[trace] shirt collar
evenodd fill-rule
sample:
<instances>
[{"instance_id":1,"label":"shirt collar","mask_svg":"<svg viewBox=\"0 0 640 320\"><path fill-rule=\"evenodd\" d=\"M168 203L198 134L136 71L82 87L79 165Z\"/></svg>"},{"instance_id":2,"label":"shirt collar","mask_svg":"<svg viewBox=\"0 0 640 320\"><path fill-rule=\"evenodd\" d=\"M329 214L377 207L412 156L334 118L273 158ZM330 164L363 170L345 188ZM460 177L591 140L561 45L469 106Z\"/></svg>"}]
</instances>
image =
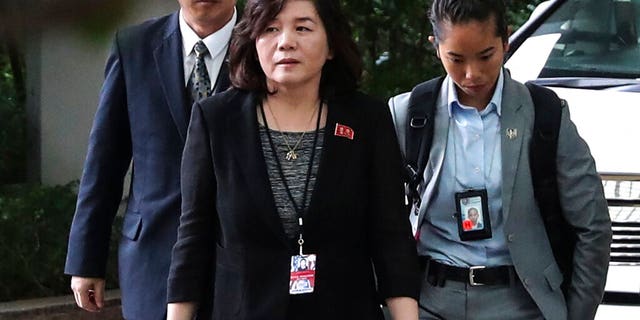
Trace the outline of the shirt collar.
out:
<instances>
[{"instance_id":1,"label":"shirt collar","mask_svg":"<svg viewBox=\"0 0 640 320\"><path fill-rule=\"evenodd\" d=\"M504 68L502 68L497 81L496 87L494 91L493 95L489 102L487 106L480 114L483 115L488 113L495 109L499 117L501 115L501 111L502 93L504 86ZM453 116L453 110L455 106L459 107L464 105L459 102L457 91L454 83L452 79L447 75L447 104L450 118Z\"/></svg>"},{"instance_id":2,"label":"shirt collar","mask_svg":"<svg viewBox=\"0 0 640 320\"><path fill-rule=\"evenodd\" d=\"M185 57L192 54L193 48L196 43L201 40L203 41L210 53L211 57L214 57L221 53L228 46L228 39L230 39L233 28L236 24L237 14L235 7L232 18L219 30L202 39L190 28L184 19L182 9L180 9L179 18L179 26L182 37L183 49L183 53Z\"/></svg>"}]
</instances>

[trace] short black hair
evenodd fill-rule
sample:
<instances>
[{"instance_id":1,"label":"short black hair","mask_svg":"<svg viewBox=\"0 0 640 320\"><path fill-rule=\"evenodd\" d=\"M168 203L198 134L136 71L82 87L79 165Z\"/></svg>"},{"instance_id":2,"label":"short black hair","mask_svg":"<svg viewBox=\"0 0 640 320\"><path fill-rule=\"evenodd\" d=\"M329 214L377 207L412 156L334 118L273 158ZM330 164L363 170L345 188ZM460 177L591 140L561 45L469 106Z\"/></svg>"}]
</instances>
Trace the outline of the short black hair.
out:
<instances>
[{"instance_id":1,"label":"short black hair","mask_svg":"<svg viewBox=\"0 0 640 320\"><path fill-rule=\"evenodd\" d=\"M503 42L508 42L508 30L506 18L506 8L503 0L434 0L429 11L429 17L433 30L436 46L442 36L441 23L446 22L453 24L458 24L467 23L471 21L486 21L494 17L496 35L501 37Z\"/></svg>"},{"instance_id":2,"label":"short black hair","mask_svg":"<svg viewBox=\"0 0 640 320\"><path fill-rule=\"evenodd\" d=\"M357 46L352 38L350 25L341 9L339 0L311 0L315 7L325 28L330 49L333 55L333 59L327 60L322 70L320 93L323 99L344 93L355 91L361 78L363 67L362 59ZM234 87L242 89L256 91L262 96L269 94L266 82L266 77L259 63L256 50L255 41L260 35L268 24L275 18L289 0L247 0L241 21L236 25L230 46L230 79Z\"/></svg>"}]
</instances>

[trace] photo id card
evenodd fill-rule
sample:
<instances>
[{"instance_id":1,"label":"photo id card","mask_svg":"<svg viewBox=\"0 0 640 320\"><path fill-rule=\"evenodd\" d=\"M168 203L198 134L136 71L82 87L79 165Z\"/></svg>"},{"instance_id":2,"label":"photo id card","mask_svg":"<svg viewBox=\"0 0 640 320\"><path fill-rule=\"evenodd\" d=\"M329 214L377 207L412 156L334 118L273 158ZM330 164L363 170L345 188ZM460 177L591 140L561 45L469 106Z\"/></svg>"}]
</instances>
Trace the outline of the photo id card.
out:
<instances>
[{"instance_id":1,"label":"photo id card","mask_svg":"<svg viewBox=\"0 0 640 320\"><path fill-rule=\"evenodd\" d=\"M307 255L296 255L291 257L291 268L290 275L289 292L291 295L311 293L314 291L315 281L316 254L309 254Z\"/></svg>"},{"instance_id":2,"label":"photo id card","mask_svg":"<svg viewBox=\"0 0 640 320\"><path fill-rule=\"evenodd\" d=\"M463 192L459 192L455 194L456 210L456 219L458 227L460 239L463 241L470 241L491 238L492 236L491 224L488 206L488 199L486 189L470 190Z\"/></svg>"}]
</instances>

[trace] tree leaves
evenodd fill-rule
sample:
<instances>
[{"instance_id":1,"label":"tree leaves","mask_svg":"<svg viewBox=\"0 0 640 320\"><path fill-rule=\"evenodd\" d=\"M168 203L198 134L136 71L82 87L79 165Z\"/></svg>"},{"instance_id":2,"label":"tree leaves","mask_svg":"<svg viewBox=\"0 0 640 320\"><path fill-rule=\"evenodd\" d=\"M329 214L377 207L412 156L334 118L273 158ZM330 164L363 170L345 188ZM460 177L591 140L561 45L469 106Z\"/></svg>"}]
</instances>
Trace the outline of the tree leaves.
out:
<instances>
[{"instance_id":1,"label":"tree leaves","mask_svg":"<svg viewBox=\"0 0 640 320\"><path fill-rule=\"evenodd\" d=\"M365 65L365 72L361 90L385 100L393 95L410 90L417 84L436 76L440 75L444 72L427 37L431 34L431 27L427 14L432 0L342 0L341 2L346 14L352 25L354 37L361 51ZM514 27L518 27L523 23L540 0L507 0L508 17Z\"/></svg>"}]
</instances>

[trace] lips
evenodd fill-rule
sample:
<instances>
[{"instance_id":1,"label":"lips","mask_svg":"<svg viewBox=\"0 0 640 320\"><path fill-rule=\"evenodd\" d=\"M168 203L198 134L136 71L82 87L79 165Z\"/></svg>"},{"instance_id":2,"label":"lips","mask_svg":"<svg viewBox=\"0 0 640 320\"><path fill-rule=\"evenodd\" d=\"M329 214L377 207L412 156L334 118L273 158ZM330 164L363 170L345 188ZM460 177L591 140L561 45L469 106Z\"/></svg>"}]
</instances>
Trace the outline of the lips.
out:
<instances>
[{"instance_id":1,"label":"lips","mask_svg":"<svg viewBox=\"0 0 640 320\"><path fill-rule=\"evenodd\" d=\"M279 60L275 63L278 65L289 65L299 63L299 61L295 59L290 58L286 58L284 59Z\"/></svg>"},{"instance_id":2,"label":"lips","mask_svg":"<svg viewBox=\"0 0 640 320\"><path fill-rule=\"evenodd\" d=\"M214 5L219 3L219 1L217 0L195 0L193 1L194 5Z\"/></svg>"},{"instance_id":3,"label":"lips","mask_svg":"<svg viewBox=\"0 0 640 320\"><path fill-rule=\"evenodd\" d=\"M470 85L464 85L463 87L468 90L474 91L478 91L483 89L486 86L479 84L472 84Z\"/></svg>"}]
</instances>

